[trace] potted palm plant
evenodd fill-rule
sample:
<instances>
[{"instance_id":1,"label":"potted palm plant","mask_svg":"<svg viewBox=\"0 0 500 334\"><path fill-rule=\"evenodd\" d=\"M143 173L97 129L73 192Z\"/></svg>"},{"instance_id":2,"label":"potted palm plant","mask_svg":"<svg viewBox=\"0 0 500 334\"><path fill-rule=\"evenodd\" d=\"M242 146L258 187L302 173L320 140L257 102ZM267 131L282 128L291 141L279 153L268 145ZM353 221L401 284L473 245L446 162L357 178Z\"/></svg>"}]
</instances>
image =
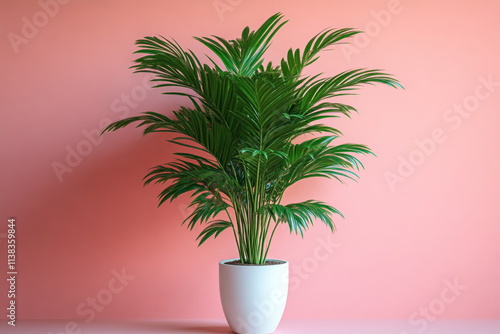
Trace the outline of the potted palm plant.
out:
<instances>
[{"instance_id":1,"label":"potted palm plant","mask_svg":"<svg viewBox=\"0 0 500 334\"><path fill-rule=\"evenodd\" d=\"M193 212L185 221L191 230L199 223L205 226L198 237L199 245L227 230L233 233L239 258L219 262L221 298L225 315L231 328L238 333L268 333L275 330L284 310L288 286L288 262L267 258L276 229L281 225L287 225L291 232L302 234L316 220L322 221L334 232L333 216L342 214L329 204L310 199L299 203L282 203L285 191L296 182L313 177L356 179L356 171L363 166L357 156L372 153L367 146L347 143L335 145L341 131L320 122L332 117L347 116L355 110L352 106L332 101L335 97L352 94L363 84L383 84L393 87L401 87L397 80L380 70L352 69L327 78L318 75L303 76L303 69L317 60L320 52L360 32L353 29L327 29L314 36L302 50L290 50L278 65L264 64L264 55L276 33L286 22L278 12L254 31L244 27L240 38L229 40L216 36L195 38L215 54L204 64L191 50L185 50L173 40L162 37L146 37L137 41L139 58L135 60L134 72L151 73L156 87L166 89L164 93L185 96L189 102L170 114L148 112L112 123L102 131L113 131L134 123L146 134L158 132L174 133L168 140L182 148L177 159L155 167L144 177L145 183L167 184L158 196L160 205L183 194L191 194Z\"/></svg>"}]
</instances>

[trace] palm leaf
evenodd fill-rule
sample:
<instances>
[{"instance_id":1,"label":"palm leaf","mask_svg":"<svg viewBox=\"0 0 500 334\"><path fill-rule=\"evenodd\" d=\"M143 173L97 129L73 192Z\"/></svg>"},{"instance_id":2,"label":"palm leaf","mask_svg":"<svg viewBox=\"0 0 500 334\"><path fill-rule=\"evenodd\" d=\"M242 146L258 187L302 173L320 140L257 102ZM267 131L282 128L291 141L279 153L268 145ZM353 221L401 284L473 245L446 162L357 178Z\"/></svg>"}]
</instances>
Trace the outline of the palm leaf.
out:
<instances>
[{"instance_id":1,"label":"palm leaf","mask_svg":"<svg viewBox=\"0 0 500 334\"><path fill-rule=\"evenodd\" d=\"M288 205L281 205L273 204L266 207L267 211L275 221L288 224L290 231L303 236L303 232L308 229L308 227L313 225L314 220L317 219L325 223L332 231L336 228L333 222L333 215L338 215L343 216L337 209L325 203L319 201L309 200L303 202L287 204Z\"/></svg>"},{"instance_id":2,"label":"palm leaf","mask_svg":"<svg viewBox=\"0 0 500 334\"><path fill-rule=\"evenodd\" d=\"M202 245L203 243L211 237L217 238L218 235L226 229L233 226L231 222L222 220L217 220L210 222L206 228L200 233L197 239L197 240L201 238L201 239L198 246Z\"/></svg>"}]
</instances>

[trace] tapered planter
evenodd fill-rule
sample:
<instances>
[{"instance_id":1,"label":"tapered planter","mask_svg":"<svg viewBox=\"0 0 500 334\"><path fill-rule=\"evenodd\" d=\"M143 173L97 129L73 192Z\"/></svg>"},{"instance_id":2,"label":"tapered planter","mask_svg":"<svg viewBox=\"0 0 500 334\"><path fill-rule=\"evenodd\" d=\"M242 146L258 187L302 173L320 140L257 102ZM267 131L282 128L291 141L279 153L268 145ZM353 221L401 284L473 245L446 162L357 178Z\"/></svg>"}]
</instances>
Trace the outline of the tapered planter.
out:
<instances>
[{"instance_id":1,"label":"tapered planter","mask_svg":"<svg viewBox=\"0 0 500 334\"><path fill-rule=\"evenodd\" d=\"M248 334L265 334L274 332L279 324L285 308L288 291L289 266L287 261L267 259L271 261L280 263L267 265L233 265L228 263L236 260L232 259L219 262L219 281L221 302L225 316L230 327L235 333Z\"/></svg>"}]
</instances>

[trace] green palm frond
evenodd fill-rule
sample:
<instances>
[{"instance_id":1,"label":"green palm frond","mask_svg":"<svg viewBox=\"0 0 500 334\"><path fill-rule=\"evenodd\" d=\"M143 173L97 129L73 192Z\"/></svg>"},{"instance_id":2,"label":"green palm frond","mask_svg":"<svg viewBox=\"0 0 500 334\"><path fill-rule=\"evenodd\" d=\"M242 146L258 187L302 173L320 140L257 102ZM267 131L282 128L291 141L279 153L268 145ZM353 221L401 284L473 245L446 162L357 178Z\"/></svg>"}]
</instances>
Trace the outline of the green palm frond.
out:
<instances>
[{"instance_id":1,"label":"green palm frond","mask_svg":"<svg viewBox=\"0 0 500 334\"><path fill-rule=\"evenodd\" d=\"M199 37L194 37L211 50L222 62L229 73L235 74L241 76L251 76L261 65L263 61L263 55L268 48L273 37L277 32L286 22L280 22L283 17L281 13L277 13L264 22L259 29L250 32L249 26L245 28L242 33L241 38L229 41L217 36L197 38Z\"/></svg>"},{"instance_id":2,"label":"green palm frond","mask_svg":"<svg viewBox=\"0 0 500 334\"><path fill-rule=\"evenodd\" d=\"M319 201L309 200L307 201L282 205L274 204L270 205L266 208L273 220L279 223L284 223L288 224L290 231L299 234L303 237L303 232L308 229L308 227L313 225L314 220L317 219L324 223L333 231L335 227L333 220L333 215L343 216L337 209L325 203Z\"/></svg>"},{"instance_id":3,"label":"green palm frond","mask_svg":"<svg viewBox=\"0 0 500 334\"><path fill-rule=\"evenodd\" d=\"M191 51L185 51L173 40L171 41L162 36L158 37L147 37L137 40L136 44L140 49L134 53L145 55L135 60L136 65L132 66L136 73L150 73L156 75L152 82L159 82L155 87L181 87L191 89L197 92L200 88L199 75L202 66L195 54ZM176 94L174 91L169 93Z\"/></svg>"},{"instance_id":4,"label":"green palm frond","mask_svg":"<svg viewBox=\"0 0 500 334\"><path fill-rule=\"evenodd\" d=\"M201 238L201 239L198 246L202 245L208 239L213 236L215 238L214 239L222 232L226 229L233 226L231 222L222 220L216 220L211 222L210 222L206 228L200 233L197 239L197 240Z\"/></svg>"},{"instance_id":5,"label":"green palm frond","mask_svg":"<svg viewBox=\"0 0 500 334\"><path fill-rule=\"evenodd\" d=\"M301 55L300 49L293 50L289 49L287 56L281 60L281 69L284 76L300 76L304 68L314 62L319 58L317 54L331 46L337 44L344 39L348 38L360 32L356 30L348 28L342 29L328 29L315 35L306 45Z\"/></svg>"},{"instance_id":6,"label":"green palm frond","mask_svg":"<svg viewBox=\"0 0 500 334\"><path fill-rule=\"evenodd\" d=\"M221 199L214 196L207 192L203 192L197 196L193 199L191 205L188 207L195 207L193 213L183 222L189 221L188 226L191 230L197 223L202 224L215 217L222 212L226 211L230 205Z\"/></svg>"}]
</instances>

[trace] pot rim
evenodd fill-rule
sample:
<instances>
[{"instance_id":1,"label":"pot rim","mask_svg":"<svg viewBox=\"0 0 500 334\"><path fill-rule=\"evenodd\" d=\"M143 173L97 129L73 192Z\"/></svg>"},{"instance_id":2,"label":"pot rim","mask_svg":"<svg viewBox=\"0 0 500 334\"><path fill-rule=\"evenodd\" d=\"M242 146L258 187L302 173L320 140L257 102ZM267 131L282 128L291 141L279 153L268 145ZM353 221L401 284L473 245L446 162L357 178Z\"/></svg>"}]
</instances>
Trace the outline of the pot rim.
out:
<instances>
[{"instance_id":1,"label":"pot rim","mask_svg":"<svg viewBox=\"0 0 500 334\"><path fill-rule=\"evenodd\" d=\"M245 265L241 265L237 266L228 264L225 263L237 260L240 260L240 258L231 258L233 259L228 259L220 261L219 264L222 265L234 267L268 267L265 265L257 265L253 264ZM269 258L265 260L268 261L282 261L283 263L276 264L270 265L270 267L284 265L288 264L289 262L285 260Z\"/></svg>"}]
</instances>

